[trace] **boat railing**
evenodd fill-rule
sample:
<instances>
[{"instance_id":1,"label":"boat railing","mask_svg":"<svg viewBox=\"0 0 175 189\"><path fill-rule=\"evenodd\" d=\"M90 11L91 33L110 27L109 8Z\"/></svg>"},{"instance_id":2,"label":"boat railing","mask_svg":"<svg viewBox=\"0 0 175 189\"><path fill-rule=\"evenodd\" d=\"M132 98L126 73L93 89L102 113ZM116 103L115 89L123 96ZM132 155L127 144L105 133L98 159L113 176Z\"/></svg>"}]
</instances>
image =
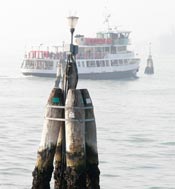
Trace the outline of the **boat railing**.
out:
<instances>
[{"instance_id":1,"label":"boat railing","mask_svg":"<svg viewBox=\"0 0 175 189\"><path fill-rule=\"evenodd\" d=\"M66 52L58 52L54 53L56 52L42 51L30 51L29 53L25 55L25 59L46 59L44 60L49 59L54 59L52 60L56 59L60 59L66 57Z\"/></svg>"}]
</instances>

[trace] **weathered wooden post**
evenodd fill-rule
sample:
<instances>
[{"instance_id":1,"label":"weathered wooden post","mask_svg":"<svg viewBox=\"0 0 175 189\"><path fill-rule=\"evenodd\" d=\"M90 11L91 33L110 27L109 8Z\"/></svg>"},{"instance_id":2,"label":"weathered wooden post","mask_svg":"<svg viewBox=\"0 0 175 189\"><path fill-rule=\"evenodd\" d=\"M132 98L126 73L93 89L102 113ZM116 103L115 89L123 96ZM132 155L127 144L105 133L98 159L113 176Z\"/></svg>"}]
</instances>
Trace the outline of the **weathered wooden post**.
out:
<instances>
[{"instance_id":1,"label":"weathered wooden post","mask_svg":"<svg viewBox=\"0 0 175 189\"><path fill-rule=\"evenodd\" d=\"M57 141L58 136L60 128L59 122L54 119L58 118L62 118L63 114L63 109L61 109L57 108L58 105L62 106L64 102L62 89L57 88L53 88L49 97L48 102L46 108L46 112L44 124L42 133L41 140L38 151L37 160L34 171L33 172L33 178L32 189L48 189L50 188L50 184L49 184L51 179L53 168L53 160L55 152Z\"/></svg>"},{"instance_id":2,"label":"weathered wooden post","mask_svg":"<svg viewBox=\"0 0 175 189\"><path fill-rule=\"evenodd\" d=\"M60 131L58 136L56 148L55 152L54 163L54 189L62 189L66 188L66 183L64 177L66 166L64 154L65 154L65 121L64 119L65 115L64 106L58 108L62 108L63 112L62 119L57 119L58 123L60 126ZM65 97L64 88L63 73L65 76L66 72L64 73L63 64L64 61L62 59L57 70L57 78L55 82L55 86L59 86L61 80L63 96L63 105L65 105Z\"/></svg>"},{"instance_id":3,"label":"weathered wooden post","mask_svg":"<svg viewBox=\"0 0 175 189\"><path fill-rule=\"evenodd\" d=\"M66 182L64 176L64 174L66 167L64 159L64 153L65 153L63 148L64 148L65 139L64 136L65 136L64 129L64 122L62 122L63 125L61 126L60 131L58 137L58 139L55 153L54 162L55 167L54 172L54 181L55 179L54 185L54 189L62 189L66 188Z\"/></svg>"},{"instance_id":4,"label":"weathered wooden post","mask_svg":"<svg viewBox=\"0 0 175 189\"><path fill-rule=\"evenodd\" d=\"M65 117L66 121L65 120L66 146L66 164L67 166L66 173L67 189L85 189L86 187L86 166L85 145L85 118L84 105L81 93L81 90L69 89L66 101L65 113Z\"/></svg>"},{"instance_id":5,"label":"weathered wooden post","mask_svg":"<svg viewBox=\"0 0 175 189\"><path fill-rule=\"evenodd\" d=\"M97 136L95 118L93 108L92 100L91 99L89 93L87 89L81 89L81 91L84 103L85 109L85 121L86 119L85 126L85 133L86 151L86 161L87 179L87 189L98 189L100 188L99 183L99 178L100 172L98 166L99 163L97 145Z\"/></svg>"},{"instance_id":6,"label":"weathered wooden post","mask_svg":"<svg viewBox=\"0 0 175 189\"><path fill-rule=\"evenodd\" d=\"M76 88L78 81L78 72L74 56L71 53L70 55L69 53L68 58L65 70L63 77L62 88L64 93L64 97L66 101L66 97L69 89L76 89Z\"/></svg>"}]
</instances>

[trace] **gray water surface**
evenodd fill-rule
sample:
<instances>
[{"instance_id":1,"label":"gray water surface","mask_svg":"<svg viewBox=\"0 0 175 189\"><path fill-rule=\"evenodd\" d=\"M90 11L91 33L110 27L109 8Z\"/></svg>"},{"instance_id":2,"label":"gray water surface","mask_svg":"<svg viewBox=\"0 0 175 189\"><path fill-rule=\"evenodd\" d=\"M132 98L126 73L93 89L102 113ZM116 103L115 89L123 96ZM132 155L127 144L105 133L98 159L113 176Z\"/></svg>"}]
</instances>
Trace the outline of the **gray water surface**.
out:
<instances>
[{"instance_id":1,"label":"gray water surface","mask_svg":"<svg viewBox=\"0 0 175 189\"><path fill-rule=\"evenodd\" d=\"M143 74L144 65L143 64L139 74L139 78L135 80L112 80L107 81L79 80L78 88L88 88L94 105L97 127L99 156L100 162L101 178L100 176L101 189L175 189L175 60L160 59L155 61L155 75L149 76ZM34 168L36 159L36 154L40 140L44 118L44 109L50 92L54 83L54 79L48 78L24 77L19 72L8 73L0 72L0 113L1 117L0 122L0 189L30 189L32 181L32 172Z\"/></svg>"}]
</instances>

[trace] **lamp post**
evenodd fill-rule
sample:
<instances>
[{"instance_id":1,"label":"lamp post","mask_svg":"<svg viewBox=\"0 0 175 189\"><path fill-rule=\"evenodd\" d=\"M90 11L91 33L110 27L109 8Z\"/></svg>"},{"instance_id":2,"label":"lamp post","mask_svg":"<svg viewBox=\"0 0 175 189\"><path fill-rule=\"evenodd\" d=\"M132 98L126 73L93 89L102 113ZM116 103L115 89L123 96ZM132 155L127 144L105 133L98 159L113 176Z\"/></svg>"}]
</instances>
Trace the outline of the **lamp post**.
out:
<instances>
[{"instance_id":1,"label":"lamp post","mask_svg":"<svg viewBox=\"0 0 175 189\"><path fill-rule=\"evenodd\" d=\"M74 16L71 16L67 18L68 20L69 28L70 26L71 37L70 52L74 55L76 55L78 52L78 46L74 45L73 44L73 34L75 30L75 27L78 21L78 17Z\"/></svg>"}]
</instances>

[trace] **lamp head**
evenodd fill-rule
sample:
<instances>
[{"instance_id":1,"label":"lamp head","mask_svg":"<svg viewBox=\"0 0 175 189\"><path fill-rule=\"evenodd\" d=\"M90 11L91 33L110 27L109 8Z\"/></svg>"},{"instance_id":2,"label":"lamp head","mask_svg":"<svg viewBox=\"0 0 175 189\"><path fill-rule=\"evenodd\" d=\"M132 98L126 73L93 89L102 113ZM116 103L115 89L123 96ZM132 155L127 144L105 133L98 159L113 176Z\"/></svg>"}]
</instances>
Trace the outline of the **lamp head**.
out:
<instances>
[{"instance_id":1,"label":"lamp head","mask_svg":"<svg viewBox=\"0 0 175 189\"><path fill-rule=\"evenodd\" d=\"M71 16L67 18L68 20L68 22L70 29L75 29L75 27L78 21L78 17L74 16Z\"/></svg>"}]
</instances>

